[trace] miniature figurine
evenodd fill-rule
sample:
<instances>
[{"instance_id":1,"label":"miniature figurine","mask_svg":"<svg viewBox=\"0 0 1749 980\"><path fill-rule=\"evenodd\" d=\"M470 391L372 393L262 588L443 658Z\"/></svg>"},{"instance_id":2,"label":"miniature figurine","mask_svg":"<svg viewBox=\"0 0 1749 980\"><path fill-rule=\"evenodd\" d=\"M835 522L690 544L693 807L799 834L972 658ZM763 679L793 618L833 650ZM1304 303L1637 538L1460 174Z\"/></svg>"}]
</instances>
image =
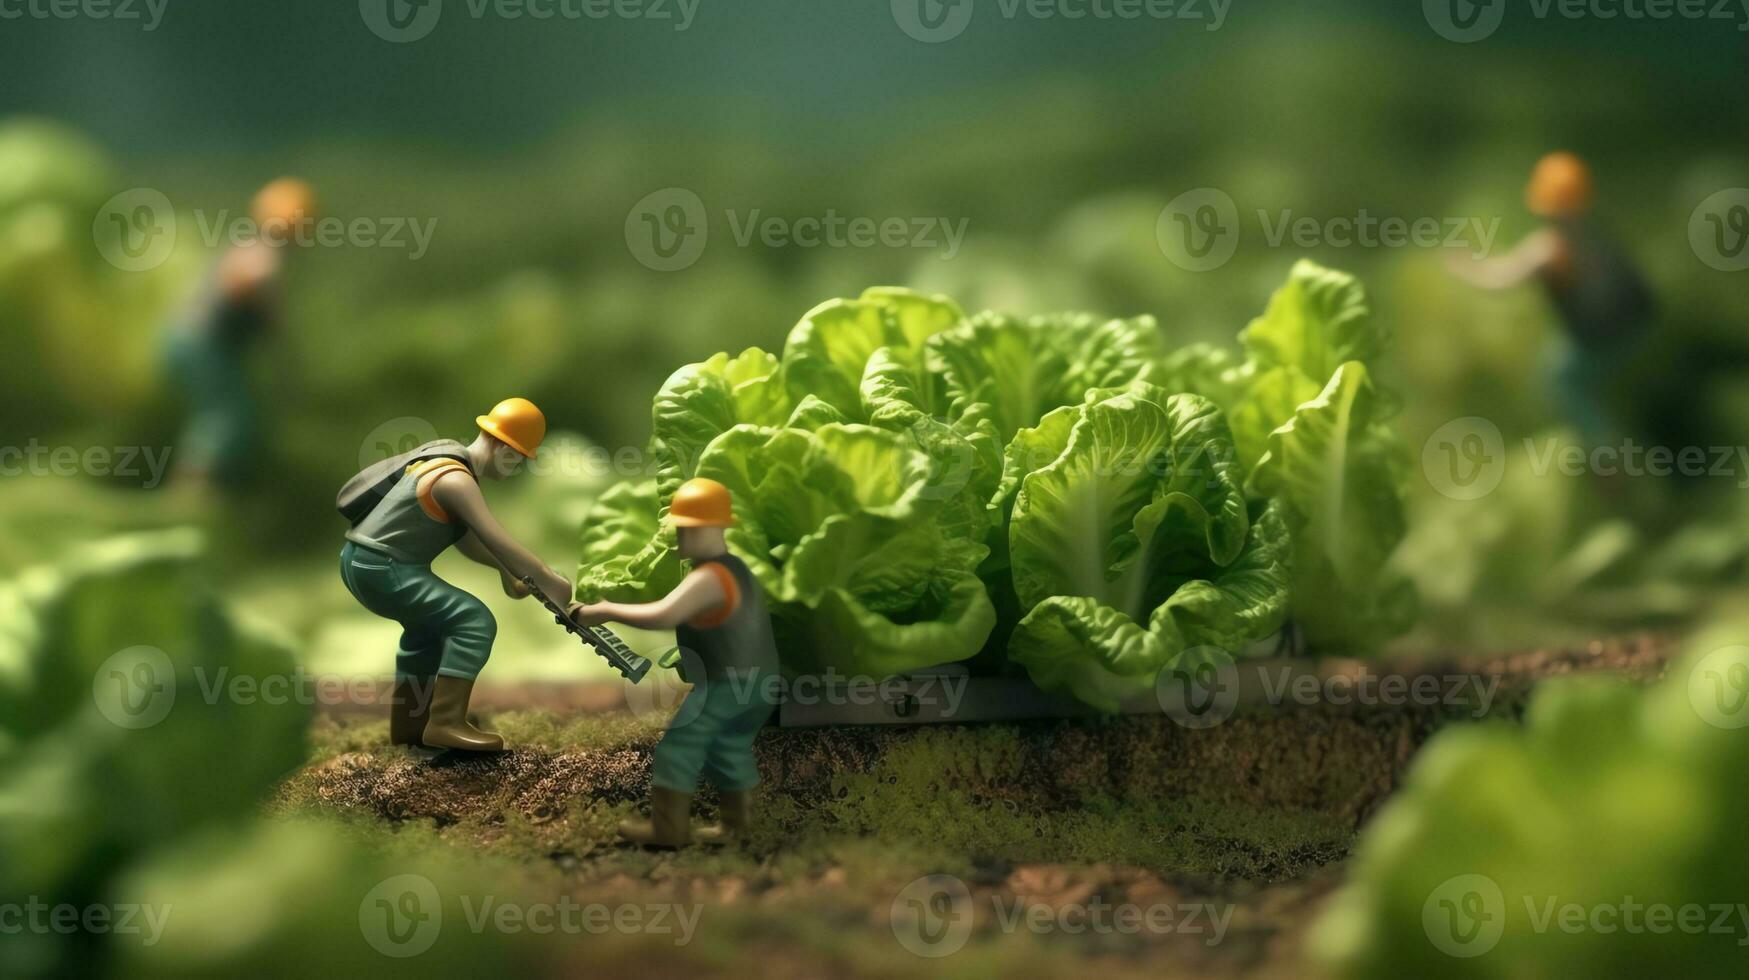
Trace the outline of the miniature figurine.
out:
<instances>
[{"instance_id":1,"label":"miniature figurine","mask_svg":"<svg viewBox=\"0 0 1749 980\"><path fill-rule=\"evenodd\" d=\"M715 844L743 834L749 828L758 773L751 748L755 737L775 708L779 663L770 617L761 588L747 564L727 551L725 529L734 524L729 490L714 480L698 478L681 485L670 504L670 517L677 530L678 553L695 567L677 587L661 600L647 604L579 603L570 608L573 620L588 627L615 621L650 630L675 629L678 646L701 660L703 677L688 677L695 687L688 697L705 699L701 711L684 710L666 732L654 752L649 819L624 821L619 834L632 841L654 847L679 848L691 842L690 805L700 776L708 777L721 795L722 823L698 829L697 839Z\"/></svg>"},{"instance_id":2,"label":"miniature figurine","mask_svg":"<svg viewBox=\"0 0 1749 980\"><path fill-rule=\"evenodd\" d=\"M281 316L279 285L294 227L314 219L316 207L312 188L300 179L284 177L267 184L255 195L250 210L259 234L224 253L196 300L167 331L164 354L166 375L180 391L188 416L177 446L176 484L197 490L214 485L236 485L260 462L260 411L249 375L247 358L254 344L278 327Z\"/></svg>"},{"instance_id":3,"label":"miniature figurine","mask_svg":"<svg viewBox=\"0 0 1749 980\"><path fill-rule=\"evenodd\" d=\"M475 751L499 751L505 746L501 735L476 729L466 718L474 682L489 657L497 625L484 602L434 575L430 562L452 545L475 562L499 570L506 594L518 599L530 594L521 577L530 577L549 601L564 607L571 600L571 584L517 542L495 520L480 491L478 479L504 479L516 471L524 458L534 458L546 433L546 421L537 407L524 398L509 398L475 420L481 432L468 446L456 441L437 441L373 466L352 479L340 493L340 512L354 521L341 554L341 574L348 589L369 611L402 624L390 729L392 744Z\"/></svg>"},{"instance_id":4,"label":"miniature figurine","mask_svg":"<svg viewBox=\"0 0 1749 980\"><path fill-rule=\"evenodd\" d=\"M1552 380L1566 418L1592 446L1605 444L1618 438L1620 426L1609 406L1609 392L1631 362L1653 318L1653 302L1648 288L1629 257L1592 219L1593 184L1587 165L1573 153L1559 152L1546 155L1537 163L1526 190L1526 206L1548 223L1505 256L1477 261L1457 258L1451 267L1461 277L1484 289L1503 290L1536 278L1541 282L1565 327L1568 342L1555 361Z\"/></svg>"}]
</instances>

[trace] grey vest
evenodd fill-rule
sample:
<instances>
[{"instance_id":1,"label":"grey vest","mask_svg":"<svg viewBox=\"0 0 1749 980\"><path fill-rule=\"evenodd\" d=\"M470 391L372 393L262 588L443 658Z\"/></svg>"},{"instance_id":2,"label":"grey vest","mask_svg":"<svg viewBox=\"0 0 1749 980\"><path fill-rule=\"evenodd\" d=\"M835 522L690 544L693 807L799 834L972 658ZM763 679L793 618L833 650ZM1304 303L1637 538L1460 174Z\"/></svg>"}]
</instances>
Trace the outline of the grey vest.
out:
<instances>
[{"instance_id":1,"label":"grey vest","mask_svg":"<svg viewBox=\"0 0 1749 980\"><path fill-rule=\"evenodd\" d=\"M684 624L676 628L676 642L681 649L695 652L703 662L707 680L724 680L731 669L742 678L754 670L776 674L779 664L770 617L762 589L749 567L732 553L696 563L698 567L715 562L729 570L739 587L740 601L735 611L722 623L708 629Z\"/></svg>"},{"instance_id":2,"label":"grey vest","mask_svg":"<svg viewBox=\"0 0 1749 980\"><path fill-rule=\"evenodd\" d=\"M436 520L425 512L418 499L417 487L419 480L413 473L415 466L410 468L381 501L360 523L345 535L348 540L385 553L398 562L417 565L428 565L441 553L457 543L466 534L467 528L456 520L446 524Z\"/></svg>"},{"instance_id":3,"label":"grey vest","mask_svg":"<svg viewBox=\"0 0 1749 980\"><path fill-rule=\"evenodd\" d=\"M1590 221L1575 219L1554 224L1565 249L1565 268L1543 275L1544 286L1569 335L1581 346L1605 347L1633 342L1645 332L1655 311L1651 292L1628 255Z\"/></svg>"}]
</instances>

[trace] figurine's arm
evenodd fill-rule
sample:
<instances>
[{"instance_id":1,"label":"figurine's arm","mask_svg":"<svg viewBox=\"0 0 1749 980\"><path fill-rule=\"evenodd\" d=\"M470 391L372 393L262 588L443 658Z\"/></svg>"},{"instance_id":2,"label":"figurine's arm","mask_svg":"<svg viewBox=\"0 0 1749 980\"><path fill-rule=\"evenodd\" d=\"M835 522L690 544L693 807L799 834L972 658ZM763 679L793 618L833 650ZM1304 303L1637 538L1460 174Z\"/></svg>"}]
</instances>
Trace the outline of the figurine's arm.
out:
<instances>
[{"instance_id":1,"label":"figurine's arm","mask_svg":"<svg viewBox=\"0 0 1749 980\"><path fill-rule=\"evenodd\" d=\"M530 591L521 583L520 579L501 564L496 557L478 538L472 531L468 531L456 545L458 551L471 560L481 565L494 569L500 573L502 587L506 594L513 598L525 598Z\"/></svg>"},{"instance_id":2,"label":"figurine's arm","mask_svg":"<svg viewBox=\"0 0 1749 980\"><path fill-rule=\"evenodd\" d=\"M1453 274L1480 288L1491 290L1502 290L1516 286L1528 281L1559 261L1562 249L1559 237L1554 231L1545 228L1533 233L1506 255L1492 258L1472 259L1454 253L1449 264Z\"/></svg>"},{"instance_id":3,"label":"figurine's arm","mask_svg":"<svg viewBox=\"0 0 1749 980\"><path fill-rule=\"evenodd\" d=\"M438 475L432 487L431 495L451 518L459 520L493 559L492 563L516 577L527 576L533 578L540 590L561 607L571 599L572 590L570 582L555 572L508 534L491 513L473 477L458 469Z\"/></svg>"},{"instance_id":4,"label":"figurine's arm","mask_svg":"<svg viewBox=\"0 0 1749 980\"><path fill-rule=\"evenodd\" d=\"M226 298L234 302L243 302L252 298L278 272L279 256L274 249L260 242L248 246L231 249L220 259L218 273L220 287Z\"/></svg>"},{"instance_id":5,"label":"figurine's arm","mask_svg":"<svg viewBox=\"0 0 1749 980\"><path fill-rule=\"evenodd\" d=\"M654 602L635 604L608 602L588 604L577 603L571 607L572 618L581 625L593 626L615 621L648 630L671 630L703 615L723 608L731 599L722 577L709 569L701 568L692 572L668 595Z\"/></svg>"}]
</instances>

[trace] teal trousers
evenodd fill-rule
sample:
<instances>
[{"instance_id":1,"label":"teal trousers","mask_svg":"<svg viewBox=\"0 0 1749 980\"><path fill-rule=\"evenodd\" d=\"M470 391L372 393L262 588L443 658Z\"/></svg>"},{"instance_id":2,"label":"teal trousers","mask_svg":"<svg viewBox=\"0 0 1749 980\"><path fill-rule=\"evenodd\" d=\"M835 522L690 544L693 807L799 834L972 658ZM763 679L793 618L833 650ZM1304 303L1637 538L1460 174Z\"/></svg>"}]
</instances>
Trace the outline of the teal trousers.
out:
<instances>
[{"instance_id":1,"label":"teal trousers","mask_svg":"<svg viewBox=\"0 0 1749 980\"><path fill-rule=\"evenodd\" d=\"M168 376L179 389L186 404L187 419L176 449L180 464L228 482L242 481L261 462L260 413L242 356L209 337L177 332L168 341L163 355Z\"/></svg>"},{"instance_id":2,"label":"teal trousers","mask_svg":"<svg viewBox=\"0 0 1749 980\"><path fill-rule=\"evenodd\" d=\"M348 541L341 551L341 577L348 590L368 611L401 624L403 630L396 662L397 679L427 679L437 674L473 681L488 660L497 630L495 619L480 599L440 579L430 567L397 562L380 552Z\"/></svg>"},{"instance_id":3,"label":"teal trousers","mask_svg":"<svg viewBox=\"0 0 1749 980\"><path fill-rule=\"evenodd\" d=\"M755 738L775 707L769 696L771 687L755 674L731 679L714 679L694 685L653 753L652 784L669 790L693 794L702 775L720 791L736 792L753 789L760 781L752 749Z\"/></svg>"}]
</instances>

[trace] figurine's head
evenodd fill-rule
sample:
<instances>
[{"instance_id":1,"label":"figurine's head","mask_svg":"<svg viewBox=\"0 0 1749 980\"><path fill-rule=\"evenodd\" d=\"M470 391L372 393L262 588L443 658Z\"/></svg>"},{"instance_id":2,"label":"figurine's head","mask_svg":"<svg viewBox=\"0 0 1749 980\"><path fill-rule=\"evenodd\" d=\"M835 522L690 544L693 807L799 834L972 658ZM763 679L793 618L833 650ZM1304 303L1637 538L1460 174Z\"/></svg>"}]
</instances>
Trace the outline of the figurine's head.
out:
<instances>
[{"instance_id":1,"label":"figurine's head","mask_svg":"<svg viewBox=\"0 0 1749 980\"><path fill-rule=\"evenodd\" d=\"M271 241L285 241L301 223L315 220L316 204L313 188L303 180L292 177L282 177L267 184L256 193L251 203L251 215L263 239Z\"/></svg>"},{"instance_id":2,"label":"figurine's head","mask_svg":"<svg viewBox=\"0 0 1749 980\"><path fill-rule=\"evenodd\" d=\"M517 397L501 401L487 414L476 418L486 450L484 460L476 460L476 473L499 480L516 472L523 460L534 458L546 434L546 423L543 413L530 401Z\"/></svg>"},{"instance_id":3,"label":"figurine's head","mask_svg":"<svg viewBox=\"0 0 1749 980\"><path fill-rule=\"evenodd\" d=\"M735 524L730 492L722 483L706 478L696 478L686 482L676 491L670 506L670 519L676 528L678 551L682 558L693 560L718 556L726 552L725 529Z\"/></svg>"},{"instance_id":4,"label":"figurine's head","mask_svg":"<svg viewBox=\"0 0 1749 980\"><path fill-rule=\"evenodd\" d=\"M1525 192L1527 206L1533 213L1546 218L1574 217L1588 210L1592 202L1593 190L1589 169L1579 157L1569 152L1555 152L1544 156L1535 167Z\"/></svg>"}]
</instances>

